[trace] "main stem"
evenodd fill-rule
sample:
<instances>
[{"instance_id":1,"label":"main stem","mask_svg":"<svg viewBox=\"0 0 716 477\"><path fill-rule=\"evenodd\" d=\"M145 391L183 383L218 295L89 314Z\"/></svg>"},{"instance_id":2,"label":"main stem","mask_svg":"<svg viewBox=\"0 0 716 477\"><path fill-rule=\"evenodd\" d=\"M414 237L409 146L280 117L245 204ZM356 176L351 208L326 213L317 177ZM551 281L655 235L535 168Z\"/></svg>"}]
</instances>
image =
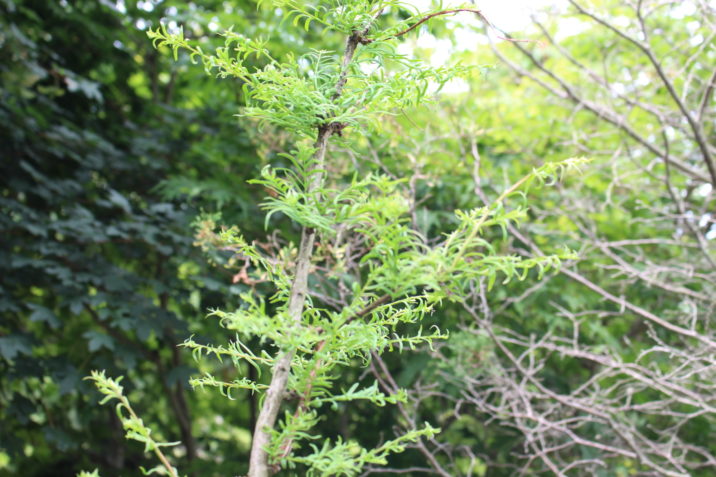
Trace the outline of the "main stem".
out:
<instances>
[{"instance_id":1,"label":"main stem","mask_svg":"<svg viewBox=\"0 0 716 477\"><path fill-rule=\"evenodd\" d=\"M273 473L268 461L269 457L266 449L270 442L270 433L274 426L282 403L288 380L295 351L291 349L286 351L278 359L274 368L271 382L267 391L255 426L250 457L248 477L268 477ZM312 228L303 227L295 272L288 303L288 313L292 322L299 326L301 321L308 288L308 278L314 247L316 231ZM340 130L342 126L329 120L319 127L315 147L313 171L323 171L328 140L333 133ZM363 40L368 27L362 31L353 33L347 41L340 75L337 82L334 100L340 96L347 80L348 68L358 46ZM323 173L314 172L306 190L310 194L320 189L323 181Z\"/></svg>"},{"instance_id":2,"label":"main stem","mask_svg":"<svg viewBox=\"0 0 716 477\"><path fill-rule=\"evenodd\" d=\"M268 461L268 454L265 448L270 444L270 431L274 427L284 396L295 350L291 349L286 351L278 360L273 370L273 374L270 385L266 393L261 410L257 419L254 431L249 466L249 477L267 477L272 474ZM307 292L308 276L312 258L316 234L315 229L304 227L302 232L295 272L288 303L288 314L292 321L298 325L301 320ZM323 166L328 139L332 132L331 128L326 127L320 129L316 143L315 162L315 167L322 170ZM309 186L309 192L313 192L321 185L322 179L317 173Z\"/></svg>"}]
</instances>

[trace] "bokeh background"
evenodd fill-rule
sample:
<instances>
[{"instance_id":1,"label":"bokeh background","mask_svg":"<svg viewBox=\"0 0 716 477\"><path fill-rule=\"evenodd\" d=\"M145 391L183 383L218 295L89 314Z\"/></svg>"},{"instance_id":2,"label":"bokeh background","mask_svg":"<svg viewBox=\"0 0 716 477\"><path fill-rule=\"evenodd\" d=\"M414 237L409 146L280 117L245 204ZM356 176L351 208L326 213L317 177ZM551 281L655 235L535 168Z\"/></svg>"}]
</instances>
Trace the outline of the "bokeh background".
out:
<instances>
[{"instance_id":1,"label":"bokeh background","mask_svg":"<svg viewBox=\"0 0 716 477\"><path fill-rule=\"evenodd\" d=\"M356 406L338 409L319 424L321 434L374 445L425 420L443 429L439 436L393 457L383 475L702 475L715 475L716 403L713 325L716 279L714 209L716 6L700 0L656 1L511 2L484 0L484 12L493 27L468 14L431 22L407 37L400 48L436 65L477 64L474 74L450 82L427 107L393 112L375 133L359 140L353 149L334 147L330 167L337 178L377 171L408 179L415 204L412 220L416 231L437 238L455 224L453 210L478 207L540 164L576 156L592 158L582 175L529 193L530 221L515 234L488 236L496 248L523 256L568 248L579 251L581 259L540 281L535 274L482 295L477 283L473 309L447 305L422 325L437 324L452 335L436 348L388 353L384 362L395 383L410 390L412 398L405 408ZM98 406L98 395L83 378L96 368L121 376L136 409L162 439L183 442L171 454L184 472L199 476L241 475L245 471L258 397L238 392L230 401L217 392L190 389L187 377L209 370L230 379L244 374L256 379L255 370L212 361L196 361L179 346L187 337L218 343L232 338L207 312L214 308L232 309L248 286L220 253L205 254L195 244L193 224L200 213L221 213L223 224L238 224L250 240L295 241L299 231L287 218L276 216L267 230L259 206L266 191L246 182L291 146L284 133L240 120L241 83L210 76L184 56L154 48L145 31L164 22L207 48L223 43L217 33L230 26L250 37L263 37L276 58L313 49L339 51L342 39L315 26L306 31L282 19L271 2L208 0L0 0L0 475L64 477L98 467L104 476L139 475L138 466L147 464L140 445L126 440L112 406ZM343 382L386 377L382 370L344 369Z\"/></svg>"}]
</instances>

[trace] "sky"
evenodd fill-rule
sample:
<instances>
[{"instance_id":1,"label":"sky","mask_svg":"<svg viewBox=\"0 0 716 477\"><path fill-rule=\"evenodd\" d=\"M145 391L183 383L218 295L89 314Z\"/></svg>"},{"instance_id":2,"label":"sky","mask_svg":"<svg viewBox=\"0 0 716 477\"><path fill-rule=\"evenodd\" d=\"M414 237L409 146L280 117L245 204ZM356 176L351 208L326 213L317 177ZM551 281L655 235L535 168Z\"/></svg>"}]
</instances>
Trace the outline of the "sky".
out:
<instances>
[{"instance_id":1,"label":"sky","mask_svg":"<svg viewBox=\"0 0 716 477\"><path fill-rule=\"evenodd\" d=\"M475 7L483 12L486 18L497 27L509 32L515 32L520 30L527 26L530 22L530 15L537 10L542 7L555 4L556 0L474 0ZM421 9L426 10L431 6L432 0L410 0L406 3L411 3ZM451 6L465 5L464 1L445 1L444 5L447 9Z\"/></svg>"},{"instance_id":2,"label":"sky","mask_svg":"<svg viewBox=\"0 0 716 477\"><path fill-rule=\"evenodd\" d=\"M465 28L458 27L454 30L455 46L451 39L445 39L437 38L424 29L413 42L408 41L401 44L398 51L408 54L416 46L434 51L429 62L435 66L441 66L449 61L450 54L456 50L470 50L485 44L486 40L481 34L482 28L481 20L475 15L468 13L462 13L449 17L444 17L444 21L453 22ZM541 8L555 4L557 0L476 0L474 4L494 26L518 37L531 23L531 15ZM441 90L446 93L460 93L469 90L468 84L460 78L452 80ZM433 2L429 0L404 0L423 11L429 10ZM465 1L455 0L443 0L443 9L465 5Z\"/></svg>"},{"instance_id":3,"label":"sky","mask_svg":"<svg viewBox=\"0 0 716 477\"><path fill-rule=\"evenodd\" d=\"M443 21L454 23L457 27L454 31L455 46L450 39L438 39L425 30L421 31L414 44L408 42L403 47L406 54L414 45L422 48L431 49L435 52L431 61L435 66L443 64L447 61L451 52L474 49L478 44L485 44L486 40L482 34L483 30L483 24L477 16L469 13L459 13L455 15L443 17ZM513 35L518 38L522 37L531 26L531 15L546 7L565 3L554 0L476 0L474 4L476 9L480 10L488 21L497 28ZM580 25L561 25L557 36L567 36L580 30ZM431 0L405 0L423 11L427 11L433 3ZM442 8L447 9L466 5L464 1L450 0L444 0ZM499 42L498 34L493 31L492 36L494 41Z\"/></svg>"},{"instance_id":4,"label":"sky","mask_svg":"<svg viewBox=\"0 0 716 477\"><path fill-rule=\"evenodd\" d=\"M555 0L476 0L476 5L484 14L489 21L499 28L509 32L517 32L523 29L530 24L530 16L539 9L556 3Z\"/></svg>"}]
</instances>

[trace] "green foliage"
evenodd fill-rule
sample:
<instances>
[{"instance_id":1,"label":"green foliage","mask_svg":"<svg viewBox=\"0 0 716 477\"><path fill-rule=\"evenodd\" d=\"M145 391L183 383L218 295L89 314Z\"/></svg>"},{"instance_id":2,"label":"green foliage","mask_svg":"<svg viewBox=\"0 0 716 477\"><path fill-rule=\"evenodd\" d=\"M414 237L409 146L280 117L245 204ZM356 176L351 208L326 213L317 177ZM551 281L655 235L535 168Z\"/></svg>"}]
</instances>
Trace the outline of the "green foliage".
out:
<instances>
[{"instance_id":1,"label":"green foliage","mask_svg":"<svg viewBox=\"0 0 716 477\"><path fill-rule=\"evenodd\" d=\"M210 336L219 328L210 322L188 323L198 310L238 297L192 246L191 222L199 209L216 209L222 182L211 171L251 171L252 149L245 135L216 117L230 117L234 109L220 102L227 93L214 94L213 83L199 75L172 82L157 71L173 64L154 51L134 22L158 23L172 5L147 12L126 1L127 11L121 12L105 1L47 2L34 0L0 1L0 51L4 60L0 66L0 154L0 231L4 237L0 244L0 429L0 475L75 475L81 467L98 468L105 476L123 472L141 462L141 452L123 449L122 436L116 434L117 419L95 405L81 377L95 367L130 376L138 391L136 400L161 434L189 441L193 426L189 409L194 401L184 382L193 369L185 356L171 351L192 332ZM183 176L187 185L198 163L215 195L200 194L189 200L179 192L160 194L158 185L172 177ZM248 215L258 206L248 199L250 192L235 193L222 203L234 206L233 218ZM208 161L231 142L235 166ZM207 96L217 103L187 106L189 100L198 101ZM91 441L94 451L88 454L83 447ZM192 460L185 452L182 463Z\"/></svg>"},{"instance_id":2,"label":"green foliage","mask_svg":"<svg viewBox=\"0 0 716 477\"><path fill-rule=\"evenodd\" d=\"M351 1L316 5L277 1L285 16L309 28L312 22L348 36L344 57L333 51L318 50L279 61L265 48L265 43L226 30L224 45L211 54L186 39L181 28L172 32L164 25L148 33L157 48L169 47L177 60L180 49L188 52L190 60L202 62L206 71L241 81L246 105L241 111L241 117L285 130L296 143L293 153L283 155L293 168L264 166L261 179L253 180L272 194L263 204L267 226L272 216L284 215L319 238L316 263L336 264L324 279L348 291L346 305L333 310L320 305L308 294L298 322L289 309L301 278L291 278L303 264L283 261L278 257L293 257L290 245L271 257L245 240L236 226L218 232L211 216L199 221L199 242L206 248L226 248L237 254L232 260L251 262L253 279L270 282L274 291L267 304L256 292L242 294L243 304L236 312L214 311L224 327L238 334L228 345L206 345L189 338L184 344L198 360L203 354L229 360L241 370L241 361L256 369L279 373L282 356L291 356L287 392L298 397L299 403L273 432L267 450L274 465L286 468L303 467L309 475L355 475L367 464L384 464L387 453L402 451L404 443L437 433L429 424L372 450L342 440L306 447L301 443L321 438L314 434L322 406L362 400L381 406L406 400L405 392L385 396L374 383L361 389L357 382L341 392L334 387L339 368L369 363L374 352L417 347L448 337L435 326L427 335L421 330L401 331L432 313L443 299L459 300L464 290L481 277L488 277L490 288L500 274L505 282L513 278L524 279L532 267L544 272L575 256L571 253L531 258L501 255L481 236L487 229L524 219L525 212L505 210L503 202L535 180L545 181L585 161L578 159L544 165L521 179L490 207L457 213L458 227L438 246L410 228L405 183L374 174L345 185L328 175L324 161L326 137L346 134L345 145L349 147L351 130L377 123L382 114L422 103L430 84L439 88L454 76L470 70L460 67L432 68L395 50L397 33L431 13L416 14L398 26L381 31L381 13L389 7L398 11L404 7L398 2ZM263 391L267 386L243 377L229 382L208 374L190 381L196 387L213 386L230 399L234 390ZM321 247L332 242L334 250L359 239L364 250L356 261ZM252 351L251 342L266 343L259 353ZM259 67L246 64L249 58L260 62Z\"/></svg>"},{"instance_id":3,"label":"green foliage","mask_svg":"<svg viewBox=\"0 0 716 477\"><path fill-rule=\"evenodd\" d=\"M469 210L500 194L506 183L513 183L536 166L580 151L594 158L585 175L530 196L528 217L518 237L487 232L483 237L493 248L529 255L568 246L579 251L579 258L568 269L589 281L585 284L565 275L546 276L543 283L513 281L501 287L498 279L486 299L467 303L484 322L465 317L464 307L445 306L436 318L451 330L449 342L433 355L440 357L411 378L417 392L430 384L414 415L440 416L435 423L443 429L439 443L448 447L441 462L452 476L469 473L456 457L488 459L486 475L512 475L518 472L556 474L554 468L523 446L538 439L540 418L548 414L582 418L587 412L561 405L583 390L598 403L614 402L614 428L606 424L573 427L581 438L605 444L624 443L616 426L633 426L634 434L650 439L648 447L676 442L713 453L712 439L697 437L713 418L687 420L669 415L675 408L662 407L663 392L647 386L642 388L625 375L614 377L601 362L551 350L528 351L531 343L563 341L583 353L592 352L630 367L649 364L695 393L706 380L702 367L697 380L675 378L684 362L650 351L654 347L679 351L689 346L679 335L644 322L644 317L619 303L632 303L674 324L687 322L684 303L689 302L696 331L710 337L711 305L704 295L694 298L693 291L712 290L713 239L701 241L688 224L690 219L677 220L680 201L694 224L712 198L704 175L707 170L687 127L672 131L664 116L686 125L648 59L636 46L571 8L538 17L542 31L535 25L518 37L545 40L547 46L496 41L495 50L505 58L504 63L487 49L455 47L462 62L497 64L488 74L466 85L468 93L443 97L439 108L411 111L408 118L399 118L370 147L388 143L397 151L417 151L408 165L391 154L381 155L381 167L400 177L418 167L417 196L423 199L415 213L423 230L450 232L449 209ZM709 28L714 8L698 8L690 1L650 10L657 2L639 2L645 14L651 48L691 111L696 110L713 73L713 40ZM561 436L551 427L545 448L557 449L564 443L563 451L549 455L560 469L587 456L602 466L594 475L641 475L650 472L635 459L609 456L585 444L574 445L574 436ZM576 2L642 40L634 9L623 2ZM519 398L489 386L494 383L518 383L527 376L536 378L523 388L528 397L539 393L531 386L540 384L556 394L530 403L532 410L547 409L533 420L522 420ZM682 473L709 475L700 454L673 450L695 466ZM668 157L696 167L701 179L665 162L652 148L668 148ZM639 406L653 406L663 412L656 416L627 406L633 389L639 388ZM509 350L523 364L539 362L539 371L518 372L506 354ZM409 376L410 359L391 359L391 369ZM677 273L682 266L703 272L702 279ZM701 215L701 232L714 229ZM465 405L469 395L485 406ZM585 468L572 467L575 476L591 472ZM520 410L512 414L502 411L514 404ZM618 299L606 300L599 287ZM439 178L444 174L451 174L449 184ZM452 413L452 404L459 406L459 417ZM463 25L454 25L464 39ZM496 339L506 346L495 349ZM512 73L507 61L517 67ZM485 196L475 197L476 188Z\"/></svg>"},{"instance_id":4,"label":"green foliage","mask_svg":"<svg viewBox=\"0 0 716 477\"><path fill-rule=\"evenodd\" d=\"M404 452L406 444L414 442L422 438L432 438L440 431L427 424L422 429L410 431L400 437L386 442L380 446L369 451L351 442L343 442L339 439L334 444L326 440L321 448L311 443L313 453L306 457L300 457L285 461L279 460L280 465L291 468L298 464L302 464L310 469L306 475L313 476L350 476L358 474L367 464L387 465L387 455ZM272 455L279 455L280 449L271 449ZM303 428L309 427L305 425L299 426Z\"/></svg>"},{"instance_id":5,"label":"green foliage","mask_svg":"<svg viewBox=\"0 0 716 477\"><path fill-rule=\"evenodd\" d=\"M655 443L713 450L713 416L688 405L665 406L662 392L623 377L603 377L605 368L581 356L543 350L524 354L524 344L577 340L578 349L636 367L640 361L666 378L680 376L682 353L647 352L655 342L682 351L689 343L564 275L550 273L565 265L616 297L677 324L692 323L700 333L711 324L713 240L699 242L689 228L713 234L712 193L704 192L703 179L666 165L654 149L667 148L669 157L698 172L705 168L673 101L637 47L573 11L538 18L557 43L497 42L496 51L556 92L515 73L490 51L463 15L440 15L415 25L442 7L421 12L395 1L196 1L118 2L1 0L0 171L0 475L82 475L130 475L146 461L141 447L124 439L127 430L143 440L183 441L165 456L191 476L245 475L256 417L281 357L292 352L288 389L267 450L284 475L355 475L375 468L444 467L449 475L501 476L552 472L528 445L536 442L508 412L488 410L513 398L482 384L520 381L505 352L541 365L525 388L534 397L539 383L564 399L590 381L615 392L627 389L633 406L665 410L661 415L622 411L612 421ZM701 93L713 74L714 50L709 18L689 0L659 7L648 14L649 42L691 112L704 105L703 132L713 144L713 101ZM607 425L594 423L574 429L581 440L554 441L564 462L602 462L595 475L640 475L650 472L638 459L607 455L583 442L622 443ZM80 378L94 368L127 378L121 395L142 411L143 422L96 405L96 393ZM316 230L305 307L298 323L287 312L304 230ZM628 4L612 1L583 3L633 34L640 26ZM561 178L561 159L584 154L594 158L583 175ZM582 414L549 398L534 406L579 419ZM325 127L334 129L324 162L318 160L316 138ZM683 379L690 394L703 388L707 367ZM348 64L342 63L348 39L367 27ZM536 40L544 32L534 29L515 36ZM379 379L386 370L396 379L394 388ZM704 465L687 469L694 475L711 475ZM567 83L575 101L545 68ZM466 307L490 319L479 325ZM618 128L627 124L644 142ZM421 443L435 456L428 465ZM664 441L653 436L673 428ZM564 164L579 170L580 158ZM217 35L218 25L235 26ZM387 369L376 371L378 356Z\"/></svg>"},{"instance_id":6,"label":"green foliage","mask_svg":"<svg viewBox=\"0 0 716 477\"><path fill-rule=\"evenodd\" d=\"M91 472L86 471L82 471L77 474L77 477L100 477L100 474L99 474L97 469L96 469Z\"/></svg>"},{"instance_id":7,"label":"green foliage","mask_svg":"<svg viewBox=\"0 0 716 477\"><path fill-rule=\"evenodd\" d=\"M158 442L151 435L151 431L138 416L132 408L128 399L123 392L123 387L119 384L123 377L115 379L107 378L104 372L93 371L88 379L92 380L99 391L104 396L99 404L104 404L113 400L118 401L115 408L118 417L125 431L127 439L134 440L144 444L144 453L154 453L161 462L161 465L148 470L142 469L143 475L149 475L163 469L167 471L171 477L178 477L176 469L169 464L167 459L161 449L178 445L180 442Z\"/></svg>"},{"instance_id":8,"label":"green foliage","mask_svg":"<svg viewBox=\"0 0 716 477\"><path fill-rule=\"evenodd\" d=\"M200 46L195 46L185 39L182 28L172 34L164 25L148 32L156 47L166 46L172 49L176 58L180 49L187 50L192 61L201 61L206 71L215 73L222 78L232 77L241 80L246 105L241 115L288 130L300 137L314 138L317 129L329 120L345 127L358 127L370 120L375 125L376 116L398 108L405 108L421 102L430 84L435 83L440 87L456 75L464 74L468 69L455 66L448 68L430 68L396 51L393 41L373 41L360 49L347 65L341 65L336 56L336 52L317 50L295 57L288 55L285 61L276 60L265 47L265 42L254 40L229 30L223 33L226 43L212 54L205 53ZM318 11L307 4L295 9L288 15L308 16L343 33L348 33L370 27L375 16L390 6L397 7L399 2L350 2L340 8L321 7ZM246 62L251 58L263 60L261 68L254 69ZM385 66L389 64L398 71L387 73ZM346 76L351 79L344 86ZM374 71L368 75L366 69Z\"/></svg>"}]
</instances>

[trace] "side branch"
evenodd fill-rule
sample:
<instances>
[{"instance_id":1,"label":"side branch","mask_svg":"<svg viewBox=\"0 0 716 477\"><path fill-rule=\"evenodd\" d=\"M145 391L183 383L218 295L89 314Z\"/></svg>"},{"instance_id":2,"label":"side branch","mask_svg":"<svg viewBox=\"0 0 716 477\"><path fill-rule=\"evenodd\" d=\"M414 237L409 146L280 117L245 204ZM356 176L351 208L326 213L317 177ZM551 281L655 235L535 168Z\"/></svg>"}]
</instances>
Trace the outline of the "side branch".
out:
<instances>
[{"instance_id":1,"label":"side branch","mask_svg":"<svg viewBox=\"0 0 716 477\"><path fill-rule=\"evenodd\" d=\"M480 17L480 19L488 25L491 25L480 10L467 8L454 9L441 11L430 14L424 17L408 28L398 33L391 36L390 38L397 38L406 34L415 29L432 18L455 13L466 12L474 13ZM360 37L359 42L362 44L369 44L375 41L375 39L364 38Z\"/></svg>"},{"instance_id":2,"label":"side branch","mask_svg":"<svg viewBox=\"0 0 716 477\"><path fill-rule=\"evenodd\" d=\"M702 126L689 109L680 98L673 83L669 78L648 43L648 38L644 30L642 19L642 30L644 35L645 41L643 42L631 36L611 23L596 15L587 10L574 0L568 1L582 14L590 18L599 24L605 27L620 37L636 46L646 57L652 65L659 78L684 118L690 126L693 134L693 138L697 145L702 155L710 176L710 183L716 187L716 165L709 149L709 143L706 137ZM641 17L637 10L637 14Z\"/></svg>"},{"instance_id":3,"label":"side branch","mask_svg":"<svg viewBox=\"0 0 716 477\"><path fill-rule=\"evenodd\" d=\"M466 12L475 13L485 24L489 28L497 30L493 24L485 17L481 10L468 8L460 8L441 11L430 14L422 18L417 22L408 28L397 33L389 37L388 39L395 39L408 33L434 17L457 13ZM517 39L509 37L498 36L499 39L511 42L534 43L542 44L539 40L524 39ZM363 44L369 44L377 40L363 37L361 34L358 38L358 43Z\"/></svg>"},{"instance_id":4,"label":"side branch","mask_svg":"<svg viewBox=\"0 0 716 477\"><path fill-rule=\"evenodd\" d=\"M310 399L314 381L317 375L317 371L323 364L323 360L318 360L310 374L310 379L307 388L301 396L293 417L297 417L308 410L307 404ZM382 296L369 305L347 319L343 325L344 326L353 321L364 317L389 301L391 297L387 294ZM293 446L293 440L289 439L281 444L281 449L282 453L280 457L284 458L288 456L292 450ZM324 339L315 346L313 353L318 353L326 346L326 340ZM278 469L274 465L274 471Z\"/></svg>"}]
</instances>

